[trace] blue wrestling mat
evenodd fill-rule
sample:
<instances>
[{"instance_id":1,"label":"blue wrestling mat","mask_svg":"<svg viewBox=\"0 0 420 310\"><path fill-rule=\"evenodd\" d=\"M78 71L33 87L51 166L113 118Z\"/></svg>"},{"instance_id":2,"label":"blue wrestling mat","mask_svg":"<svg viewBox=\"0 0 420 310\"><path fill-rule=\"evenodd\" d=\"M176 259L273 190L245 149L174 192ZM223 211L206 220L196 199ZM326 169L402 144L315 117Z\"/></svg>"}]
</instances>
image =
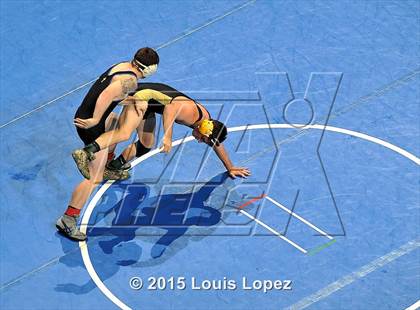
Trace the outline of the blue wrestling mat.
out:
<instances>
[{"instance_id":1,"label":"blue wrestling mat","mask_svg":"<svg viewBox=\"0 0 420 310\"><path fill-rule=\"evenodd\" d=\"M419 65L420 1L6 1L1 1L1 103L0 126L1 144L0 309L407 309L419 309L420 290L419 93L420 69ZM88 234L87 242L73 242L56 232L55 221L65 210L73 188L82 178L71 157L71 151L82 146L73 124L73 115L95 78L112 64L127 59L141 46L156 47L160 56L159 71L149 80L168 84L198 100L230 129L225 145L234 164L250 168L252 176L246 179L231 179L212 150L191 138L191 128L174 125L174 144L170 154L159 153L163 132L160 117L157 121L157 140L154 150L133 162L132 176L128 180L103 182L91 197L80 217L80 229ZM128 143L117 146L118 154Z\"/></svg>"}]
</instances>

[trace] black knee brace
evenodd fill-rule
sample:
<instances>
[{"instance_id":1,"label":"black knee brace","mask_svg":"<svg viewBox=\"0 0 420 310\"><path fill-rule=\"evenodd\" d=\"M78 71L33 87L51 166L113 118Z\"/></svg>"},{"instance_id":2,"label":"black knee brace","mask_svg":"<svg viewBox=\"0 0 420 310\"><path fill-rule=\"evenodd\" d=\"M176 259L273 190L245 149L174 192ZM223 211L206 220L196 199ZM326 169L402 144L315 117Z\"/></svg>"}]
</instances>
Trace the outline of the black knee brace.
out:
<instances>
[{"instance_id":1,"label":"black knee brace","mask_svg":"<svg viewBox=\"0 0 420 310\"><path fill-rule=\"evenodd\" d=\"M150 148L148 148L143 145L140 141L139 139L135 144L136 148L136 157L139 157L147 153L152 149Z\"/></svg>"}]
</instances>

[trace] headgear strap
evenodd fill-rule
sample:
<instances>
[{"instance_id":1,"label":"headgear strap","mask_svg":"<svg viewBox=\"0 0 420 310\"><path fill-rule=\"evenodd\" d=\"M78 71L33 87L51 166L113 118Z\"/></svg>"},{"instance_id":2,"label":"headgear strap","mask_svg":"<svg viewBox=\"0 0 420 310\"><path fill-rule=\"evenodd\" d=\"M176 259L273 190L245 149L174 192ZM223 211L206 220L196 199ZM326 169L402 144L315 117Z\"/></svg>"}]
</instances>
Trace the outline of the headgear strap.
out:
<instances>
[{"instance_id":1,"label":"headgear strap","mask_svg":"<svg viewBox=\"0 0 420 310\"><path fill-rule=\"evenodd\" d=\"M133 64L142 72L144 77L147 77L153 74L157 71L157 64L155 64L147 66L143 64L139 61L135 59L133 59Z\"/></svg>"}]
</instances>

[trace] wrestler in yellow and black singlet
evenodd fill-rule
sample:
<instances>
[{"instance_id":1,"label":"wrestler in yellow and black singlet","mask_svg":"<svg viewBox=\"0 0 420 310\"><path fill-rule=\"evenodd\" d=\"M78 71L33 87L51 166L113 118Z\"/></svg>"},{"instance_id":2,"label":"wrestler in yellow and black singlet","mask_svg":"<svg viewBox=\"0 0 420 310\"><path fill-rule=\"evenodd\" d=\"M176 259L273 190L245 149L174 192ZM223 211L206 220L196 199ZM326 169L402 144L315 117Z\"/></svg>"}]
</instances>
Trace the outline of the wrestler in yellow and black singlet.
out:
<instances>
[{"instance_id":1,"label":"wrestler in yellow and black singlet","mask_svg":"<svg viewBox=\"0 0 420 310\"><path fill-rule=\"evenodd\" d=\"M196 105L198 112L199 116L196 123L202 120L203 116L203 112L202 109L206 109L200 105L193 99L181 92L165 84L159 83L138 83L137 89L133 96L144 101L147 101L148 107L142 119L146 119L152 115L153 113L162 114L166 105L170 104L175 98L180 97L185 97L193 101ZM209 115L210 118L210 113L206 110ZM192 125L188 127L192 127Z\"/></svg>"},{"instance_id":2,"label":"wrestler in yellow and black singlet","mask_svg":"<svg viewBox=\"0 0 420 310\"><path fill-rule=\"evenodd\" d=\"M165 106L171 103L176 98L181 97L185 97L191 100L196 106L198 113L198 117L194 124L186 125L194 130L194 125L202 121L204 114L202 109L205 109L211 119L210 114L202 105L198 104L195 100L181 92L165 84L159 83L138 83L137 91L130 95L148 103L148 107L143 116L143 119L147 119L154 116L155 113L163 115ZM122 153L119 157L111 161L107 165L108 169L112 170L129 169L130 167ZM149 152L152 149L143 145L139 139L134 143L136 150L136 157L139 157Z\"/></svg>"}]
</instances>

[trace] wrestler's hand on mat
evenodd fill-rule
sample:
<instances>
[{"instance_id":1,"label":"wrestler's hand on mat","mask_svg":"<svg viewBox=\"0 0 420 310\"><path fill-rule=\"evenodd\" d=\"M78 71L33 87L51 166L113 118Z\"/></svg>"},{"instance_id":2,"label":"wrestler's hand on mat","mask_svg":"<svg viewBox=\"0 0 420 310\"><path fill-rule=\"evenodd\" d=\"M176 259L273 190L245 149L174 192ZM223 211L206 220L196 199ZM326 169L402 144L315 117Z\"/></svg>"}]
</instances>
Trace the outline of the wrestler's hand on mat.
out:
<instances>
[{"instance_id":1,"label":"wrestler's hand on mat","mask_svg":"<svg viewBox=\"0 0 420 310\"><path fill-rule=\"evenodd\" d=\"M169 138L164 138L163 141L162 151L161 152L169 153L171 151L172 147L172 140Z\"/></svg>"},{"instance_id":2,"label":"wrestler's hand on mat","mask_svg":"<svg viewBox=\"0 0 420 310\"><path fill-rule=\"evenodd\" d=\"M251 174L248 168L242 167L233 167L228 170L228 172L230 177L233 178L239 177L246 178L251 175Z\"/></svg>"},{"instance_id":3,"label":"wrestler's hand on mat","mask_svg":"<svg viewBox=\"0 0 420 310\"><path fill-rule=\"evenodd\" d=\"M87 129L88 129L97 125L99 122L98 120L94 118L90 118L86 119L75 118L74 121L74 125L80 128Z\"/></svg>"}]
</instances>

